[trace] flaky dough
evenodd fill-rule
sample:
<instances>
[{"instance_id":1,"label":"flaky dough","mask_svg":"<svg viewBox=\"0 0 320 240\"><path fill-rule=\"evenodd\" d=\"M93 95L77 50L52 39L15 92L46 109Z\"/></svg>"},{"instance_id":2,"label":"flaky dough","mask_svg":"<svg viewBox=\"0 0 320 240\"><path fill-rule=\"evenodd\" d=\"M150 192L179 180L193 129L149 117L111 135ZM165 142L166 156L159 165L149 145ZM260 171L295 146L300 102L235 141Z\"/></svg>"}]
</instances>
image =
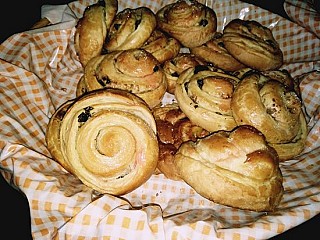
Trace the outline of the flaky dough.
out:
<instances>
[{"instance_id":1,"label":"flaky dough","mask_svg":"<svg viewBox=\"0 0 320 240\"><path fill-rule=\"evenodd\" d=\"M220 131L198 140L194 142L190 141L182 144L175 156L174 163L181 178L202 196L217 203L237 208L258 211L274 211L280 202L283 194L283 188L282 184L283 180L276 152L268 146L262 134L251 126L241 126L230 132L224 131Z\"/></svg>"}]
</instances>

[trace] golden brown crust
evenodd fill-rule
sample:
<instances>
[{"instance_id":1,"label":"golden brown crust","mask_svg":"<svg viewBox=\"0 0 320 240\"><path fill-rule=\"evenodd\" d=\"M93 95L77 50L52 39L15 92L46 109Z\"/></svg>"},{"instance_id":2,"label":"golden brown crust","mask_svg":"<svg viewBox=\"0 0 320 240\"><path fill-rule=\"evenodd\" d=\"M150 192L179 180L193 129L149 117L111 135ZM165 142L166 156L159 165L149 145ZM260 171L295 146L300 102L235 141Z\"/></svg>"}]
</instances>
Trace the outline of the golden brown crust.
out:
<instances>
[{"instance_id":1,"label":"golden brown crust","mask_svg":"<svg viewBox=\"0 0 320 240\"><path fill-rule=\"evenodd\" d=\"M143 49L153 54L154 57L161 63L162 63L169 59L173 58L178 55L179 51L180 51L181 45L178 40L172 37L168 36L159 30L157 29L152 32L152 33L148 40L140 47Z\"/></svg>"},{"instance_id":2,"label":"golden brown crust","mask_svg":"<svg viewBox=\"0 0 320 240\"><path fill-rule=\"evenodd\" d=\"M158 27L162 30L178 40L183 46L188 47L193 47L201 45L211 39L217 27L217 18L215 13L213 9L199 2L194 0L189 1L181 0L166 5L157 11L156 15L157 19Z\"/></svg>"},{"instance_id":3,"label":"golden brown crust","mask_svg":"<svg viewBox=\"0 0 320 240\"><path fill-rule=\"evenodd\" d=\"M220 130L231 130L237 125L232 115L231 106L231 101L234 89L239 80L239 79L223 72L215 70L207 66L199 65L196 67L189 68L182 73L179 78L175 90L175 96L178 103L183 112L187 115L192 122L205 129L208 131L212 132Z\"/></svg>"},{"instance_id":4,"label":"golden brown crust","mask_svg":"<svg viewBox=\"0 0 320 240\"><path fill-rule=\"evenodd\" d=\"M190 48L190 52L195 55L202 58L207 62L211 63L214 66L226 71L236 71L246 67L246 66L237 60L228 52L224 46L222 39L222 34L218 32L216 32L213 37L213 38L208 41L200 46L192 48Z\"/></svg>"},{"instance_id":5,"label":"golden brown crust","mask_svg":"<svg viewBox=\"0 0 320 240\"><path fill-rule=\"evenodd\" d=\"M167 81L168 85L167 88L167 92L174 94L175 88L179 77L181 73L185 70L190 67L194 67L198 65L203 65L207 64L201 59L192 54L188 53L179 53L179 54L171 59L167 60L163 65L163 69L166 76Z\"/></svg>"},{"instance_id":6,"label":"golden brown crust","mask_svg":"<svg viewBox=\"0 0 320 240\"><path fill-rule=\"evenodd\" d=\"M78 56L79 60L83 67L86 65L89 60L93 57L101 54L106 37L112 21L116 14L118 8L118 4L117 0L107 0L103 1L100 1L87 7L83 13L83 17L79 19L76 26L75 37L75 49Z\"/></svg>"},{"instance_id":7,"label":"golden brown crust","mask_svg":"<svg viewBox=\"0 0 320 240\"><path fill-rule=\"evenodd\" d=\"M271 31L269 28L265 27L258 22L253 20L249 20L233 19L226 25L223 31L223 35L222 39L225 47L230 54L240 62L251 68L262 71L278 69L283 63L283 54L276 40L275 40Z\"/></svg>"},{"instance_id":8,"label":"golden brown crust","mask_svg":"<svg viewBox=\"0 0 320 240\"><path fill-rule=\"evenodd\" d=\"M302 151L307 133L305 118L302 109L302 104L299 96L291 86L295 84L288 84L280 79L270 78L270 76L264 76L263 73L251 72L251 74L246 75L237 86L232 97L231 107L234 118L238 125L248 124L253 126L264 134L268 143L275 147L278 152L280 160L284 160L289 157L285 155L289 154L296 155ZM287 154L283 154L280 150L281 146L286 147L293 147Z\"/></svg>"},{"instance_id":9,"label":"golden brown crust","mask_svg":"<svg viewBox=\"0 0 320 240\"><path fill-rule=\"evenodd\" d=\"M49 123L46 139L47 139L48 148L56 159L59 162L69 171L80 179L84 184L101 193L107 193L117 195L121 195L129 192L135 189L147 181L154 172L158 161L159 149L156 133L156 125L152 113L145 103L135 95L123 90L113 89L99 89L83 95L72 102L66 109L64 108L55 115Z\"/></svg>"},{"instance_id":10,"label":"golden brown crust","mask_svg":"<svg viewBox=\"0 0 320 240\"><path fill-rule=\"evenodd\" d=\"M258 211L274 211L280 202L283 194L283 180L276 152L270 147L266 143L263 135L251 126L241 126L230 132L224 131L216 132L206 137L193 142L191 141L183 143L175 155L174 163L182 179L197 191L202 196L217 203L237 208Z\"/></svg>"},{"instance_id":11,"label":"golden brown crust","mask_svg":"<svg viewBox=\"0 0 320 240\"><path fill-rule=\"evenodd\" d=\"M164 73L160 64L152 54L142 49L128 49L130 50L116 51L103 55L98 56L90 60L90 61L85 68L83 77L84 81L83 85L87 87L87 91L102 88L115 88L125 90L133 93L140 97L152 108L161 103L161 101L167 89L167 85Z\"/></svg>"},{"instance_id":12,"label":"golden brown crust","mask_svg":"<svg viewBox=\"0 0 320 240\"><path fill-rule=\"evenodd\" d=\"M194 141L199 138L205 136L209 134L209 132L198 126L192 123L183 112L182 112L177 103L172 103L164 106L160 106L156 107L152 110L156 123L157 127L157 134L159 145L159 158L157 166L159 173L163 173L167 178L175 180L180 180L179 174L177 172L173 163L174 159L174 155L182 143L190 140Z\"/></svg>"},{"instance_id":13,"label":"golden brown crust","mask_svg":"<svg viewBox=\"0 0 320 240\"><path fill-rule=\"evenodd\" d=\"M146 7L140 7L135 9L127 8L123 10L116 15L108 33L104 46L104 49L108 52L119 50L125 50L137 48L141 47L150 36L156 27L156 19L155 15L152 10Z\"/></svg>"}]
</instances>

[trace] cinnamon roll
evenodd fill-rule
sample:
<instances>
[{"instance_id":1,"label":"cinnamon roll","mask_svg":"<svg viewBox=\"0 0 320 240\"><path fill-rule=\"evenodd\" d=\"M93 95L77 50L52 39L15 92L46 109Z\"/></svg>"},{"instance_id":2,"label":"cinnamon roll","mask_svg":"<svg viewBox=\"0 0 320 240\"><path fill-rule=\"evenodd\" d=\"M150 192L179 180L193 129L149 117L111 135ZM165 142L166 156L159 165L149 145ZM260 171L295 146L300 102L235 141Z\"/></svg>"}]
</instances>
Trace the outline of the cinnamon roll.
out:
<instances>
[{"instance_id":1,"label":"cinnamon roll","mask_svg":"<svg viewBox=\"0 0 320 240\"><path fill-rule=\"evenodd\" d=\"M87 186L101 193L106 193L116 195L122 195L134 190L147 181L154 172L158 162L159 150L156 132L156 126L155 121L151 112L147 105L137 96L126 91L115 89L99 89L88 93L60 107L49 121L46 136L47 145L55 160L59 162L69 171L77 177Z\"/></svg>"},{"instance_id":2,"label":"cinnamon roll","mask_svg":"<svg viewBox=\"0 0 320 240\"><path fill-rule=\"evenodd\" d=\"M199 46L211 39L217 28L217 19L216 14L213 9L195 0L179 0L175 2L166 5L157 11L156 14L158 26L161 30L167 33L178 40L183 46L188 47L194 47Z\"/></svg>"},{"instance_id":3,"label":"cinnamon roll","mask_svg":"<svg viewBox=\"0 0 320 240\"><path fill-rule=\"evenodd\" d=\"M161 103L161 101L166 91L167 87L166 77L160 64L152 54L142 49L130 49L128 50L116 51L103 55L98 56L92 59L87 65L84 70L83 80L79 82L82 84L77 86L80 88L84 86L88 89L84 91L89 91L101 88L115 88L125 90L133 93L140 97L152 108Z\"/></svg>"},{"instance_id":4,"label":"cinnamon roll","mask_svg":"<svg viewBox=\"0 0 320 240\"><path fill-rule=\"evenodd\" d=\"M216 32L213 37L213 38L208 41L205 43L197 47L191 48L190 51L193 54L204 59L205 61L210 63L214 66L223 70L228 71L236 71L246 67L246 66L233 57L226 49L222 40L222 33L218 32Z\"/></svg>"},{"instance_id":5,"label":"cinnamon roll","mask_svg":"<svg viewBox=\"0 0 320 240\"><path fill-rule=\"evenodd\" d=\"M135 9L127 8L123 10L116 15L108 33L106 40L104 44L104 50L107 52L111 52L117 50L125 50L137 48L141 47L150 36L155 29L157 24L155 15L152 10L146 7L140 7Z\"/></svg>"},{"instance_id":6,"label":"cinnamon roll","mask_svg":"<svg viewBox=\"0 0 320 240\"><path fill-rule=\"evenodd\" d=\"M83 13L83 17L78 20L76 27L75 35L74 39L75 43L74 42L76 52L83 67L84 67L91 58L95 56L100 55L103 49L104 43L108 32L112 22L118 10L118 0L100 0L95 4L93 4L87 7Z\"/></svg>"},{"instance_id":7,"label":"cinnamon roll","mask_svg":"<svg viewBox=\"0 0 320 240\"><path fill-rule=\"evenodd\" d=\"M231 101L234 89L237 84L239 79L223 72L216 70L214 70L208 66L199 65L195 67L189 68L182 73L179 78L176 86L174 94L179 105L182 110L192 122L208 131L212 132L220 130L232 130L237 125L232 115L231 106Z\"/></svg>"},{"instance_id":8,"label":"cinnamon roll","mask_svg":"<svg viewBox=\"0 0 320 240\"><path fill-rule=\"evenodd\" d=\"M163 70L166 76L167 81L168 85L167 88L167 92L174 94L175 89L177 81L181 73L185 70L190 67L194 67L198 65L205 65L206 63L205 61L200 58L199 58L192 54L188 53L179 53L178 55L164 62L163 66Z\"/></svg>"},{"instance_id":9,"label":"cinnamon roll","mask_svg":"<svg viewBox=\"0 0 320 240\"><path fill-rule=\"evenodd\" d=\"M156 122L157 130L157 134L159 146L159 158L157 166L158 173L162 173L168 178L174 180L180 180L179 174L177 172L173 163L175 154L182 143L190 140L194 141L199 138L203 137L209 134L209 132L202 128L192 123L188 117L182 112L177 103L172 103L163 106L159 106L155 107L152 111Z\"/></svg>"},{"instance_id":10,"label":"cinnamon roll","mask_svg":"<svg viewBox=\"0 0 320 240\"><path fill-rule=\"evenodd\" d=\"M180 51L181 45L178 40L172 37L168 36L159 30L155 29L152 33L148 40L140 47L143 49L153 54L154 57L161 63L162 63L169 59L173 58L178 55Z\"/></svg>"},{"instance_id":11,"label":"cinnamon roll","mask_svg":"<svg viewBox=\"0 0 320 240\"><path fill-rule=\"evenodd\" d=\"M174 164L181 178L201 195L206 198L216 203L238 208L260 212L261 211L274 211L280 203L284 192L283 185L283 179L279 164L278 156L275 150L267 144L262 133L253 127L244 125L236 128L231 131L219 131L193 142L193 141L186 142L181 145L174 157Z\"/></svg>"},{"instance_id":12,"label":"cinnamon roll","mask_svg":"<svg viewBox=\"0 0 320 240\"><path fill-rule=\"evenodd\" d=\"M268 143L277 150L280 160L283 161L288 159L297 155L303 150L307 135L306 119L302 110L302 103L298 93L294 89L294 84L290 83L286 83L287 77L282 82L281 78L271 78L270 74L267 76L262 73L256 72L252 72L244 77L237 86L234 91L231 103L231 107L233 116L238 125L248 124L253 126L264 134Z\"/></svg>"},{"instance_id":13,"label":"cinnamon roll","mask_svg":"<svg viewBox=\"0 0 320 240\"><path fill-rule=\"evenodd\" d=\"M258 22L253 20L249 20L233 19L224 27L222 39L224 46L230 54L240 62L249 67L258 70L262 71L279 69L283 63L283 54L281 50L270 29L264 26Z\"/></svg>"}]
</instances>

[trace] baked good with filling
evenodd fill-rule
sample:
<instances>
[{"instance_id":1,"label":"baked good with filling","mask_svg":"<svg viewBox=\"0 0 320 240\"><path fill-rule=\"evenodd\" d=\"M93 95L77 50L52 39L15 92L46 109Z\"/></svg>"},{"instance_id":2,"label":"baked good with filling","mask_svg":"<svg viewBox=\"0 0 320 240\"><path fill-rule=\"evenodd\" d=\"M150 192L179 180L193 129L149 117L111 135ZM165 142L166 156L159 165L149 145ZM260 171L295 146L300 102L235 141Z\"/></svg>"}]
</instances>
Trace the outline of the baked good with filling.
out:
<instances>
[{"instance_id":1,"label":"baked good with filling","mask_svg":"<svg viewBox=\"0 0 320 240\"><path fill-rule=\"evenodd\" d=\"M240 62L249 67L260 71L273 70L279 69L283 63L283 54L278 43L273 36L272 32L269 28L264 26L255 20L251 20L233 19L224 27L223 32L222 40L226 49L230 54Z\"/></svg>"},{"instance_id":2,"label":"baked good with filling","mask_svg":"<svg viewBox=\"0 0 320 240\"><path fill-rule=\"evenodd\" d=\"M234 91L231 103L232 114L238 126L239 125L252 125L264 134L269 145L273 147L278 153L280 161L284 161L292 158L298 155L304 149L308 131L305 116L302 107L302 102L300 98L300 94L296 92L297 87L292 78L285 77L285 72L279 71L265 72L251 71L246 74L236 87Z\"/></svg>"},{"instance_id":3,"label":"baked good with filling","mask_svg":"<svg viewBox=\"0 0 320 240\"><path fill-rule=\"evenodd\" d=\"M113 89L99 89L87 93L78 98L69 101L62 105L51 117L47 127L46 136L46 140L48 149L51 153L53 158L63 166L68 171L77 177L87 186L101 193L106 193L116 195L121 195L132 191L140 186L148 180L154 172L158 162L159 150L156 132L156 126L154 118L150 110L143 100L133 94L123 90Z\"/></svg>"},{"instance_id":4,"label":"baked good with filling","mask_svg":"<svg viewBox=\"0 0 320 240\"><path fill-rule=\"evenodd\" d=\"M179 0L172 3L166 5L160 9L156 12L157 22L157 26L163 31L167 33L178 40L183 46L188 47L193 47L201 45L211 39L217 28L217 19L216 14L213 9L195 0Z\"/></svg>"}]
</instances>

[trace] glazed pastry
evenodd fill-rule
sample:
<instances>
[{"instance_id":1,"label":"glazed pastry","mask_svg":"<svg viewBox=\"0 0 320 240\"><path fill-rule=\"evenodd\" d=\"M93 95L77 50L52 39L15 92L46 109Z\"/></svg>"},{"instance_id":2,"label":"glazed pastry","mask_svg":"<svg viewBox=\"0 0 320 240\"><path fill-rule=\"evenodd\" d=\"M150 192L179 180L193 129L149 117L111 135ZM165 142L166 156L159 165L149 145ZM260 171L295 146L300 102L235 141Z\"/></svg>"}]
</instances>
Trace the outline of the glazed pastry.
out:
<instances>
[{"instance_id":1,"label":"glazed pastry","mask_svg":"<svg viewBox=\"0 0 320 240\"><path fill-rule=\"evenodd\" d=\"M76 52L83 67L86 65L89 60L93 57L101 54L106 37L107 33L116 14L118 9L118 0L101 0L94 4L88 6L85 10L82 18L78 20L76 27L74 43Z\"/></svg>"},{"instance_id":2,"label":"glazed pastry","mask_svg":"<svg viewBox=\"0 0 320 240\"><path fill-rule=\"evenodd\" d=\"M97 56L89 62L84 70L83 81L82 79L80 88L84 86L88 89L84 91L89 91L101 88L115 88L125 90L134 93L140 97L152 108L161 103L161 101L166 91L167 87L166 79L162 68L159 63L152 54L142 49L129 49L131 50L116 51L103 55Z\"/></svg>"},{"instance_id":3,"label":"glazed pastry","mask_svg":"<svg viewBox=\"0 0 320 240\"><path fill-rule=\"evenodd\" d=\"M178 40L172 37L168 36L159 30L154 30L149 39L145 42L141 48L153 54L154 57L161 63L162 63L169 59L173 58L178 55L179 51L180 51L181 45Z\"/></svg>"},{"instance_id":4,"label":"glazed pastry","mask_svg":"<svg viewBox=\"0 0 320 240\"><path fill-rule=\"evenodd\" d=\"M253 126L264 134L268 143L277 150L279 157L281 161L288 159L297 155L303 150L307 135L306 119L302 110L302 104L298 94L294 89L294 83L285 83L290 79L284 78L283 82L281 78L271 77L270 73L266 76L256 71L245 76L236 87L232 97L231 106L233 116L238 125L248 124Z\"/></svg>"},{"instance_id":5,"label":"glazed pastry","mask_svg":"<svg viewBox=\"0 0 320 240\"><path fill-rule=\"evenodd\" d=\"M213 38L208 41L200 46L196 47L190 49L190 52L195 55L202 58L207 62L211 63L214 66L223 70L228 71L236 71L246 67L246 66L234 58L226 49L222 40L222 33L216 32L213 37Z\"/></svg>"},{"instance_id":6,"label":"glazed pastry","mask_svg":"<svg viewBox=\"0 0 320 240\"><path fill-rule=\"evenodd\" d=\"M158 173L162 173L168 178L174 180L180 180L179 174L177 172L173 163L174 159L174 155L182 143L190 140L194 141L199 138L205 136L209 134L209 132L202 128L192 123L184 113L182 112L177 103L173 103L162 106L155 107L152 111L156 122L157 128L157 134L159 145L159 158L157 167Z\"/></svg>"},{"instance_id":7,"label":"glazed pastry","mask_svg":"<svg viewBox=\"0 0 320 240\"><path fill-rule=\"evenodd\" d=\"M281 50L270 29L262 25L258 22L253 20L249 20L233 19L224 27L222 39L224 46L230 54L240 62L249 67L258 70L262 71L279 69L283 63L283 54Z\"/></svg>"},{"instance_id":8,"label":"glazed pastry","mask_svg":"<svg viewBox=\"0 0 320 240\"><path fill-rule=\"evenodd\" d=\"M174 94L175 89L177 81L181 73L185 70L190 67L194 67L198 65L205 65L206 63L205 61L199 58L192 54L188 53L179 53L177 56L164 62L163 67L164 73L165 73L168 85L167 88L167 92Z\"/></svg>"},{"instance_id":9,"label":"glazed pastry","mask_svg":"<svg viewBox=\"0 0 320 240\"><path fill-rule=\"evenodd\" d=\"M179 78L176 86L174 95L181 109L193 123L211 132L222 130L232 130L237 125L232 115L231 106L231 101L234 89L237 84L239 79L223 72L215 70L207 66L199 65L195 67L189 68L182 73Z\"/></svg>"},{"instance_id":10,"label":"glazed pastry","mask_svg":"<svg viewBox=\"0 0 320 240\"><path fill-rule=\"evenodd\" d=\"M122 195L134 190L147 181L154 172L158 162L159 150L156 134L156 125L152 113L144 102L136 96L126 91L114 89L100 89L83 95L79 98L67 103L58 109L49 122L46 134L46 139L48 148L54 159L82 181L87 186L101 193L106 193L116 195Z\"/></svg>"},{"instance_id":11,"label":"glazed pastry","mask_svg":"<svg viewBox=\"0 0 320 240\"><path fill-rule=\"evenodd\" d=\"M161 30L167 33L178 40L183 46L188 47L194 47L199 46L211 39L216 31L217 27L217 19L216 14L213 9L195 0L179 0L173 3L168 4L158 10L156 14L158 26Z\"/></svg>"},{"instance_id":12,"label":"glazed pastry","mask_svg":"<svg viewBox=\"0 0 320 240\"><path fill-rule=\"evenodd\" d=\"M230 131L219 131L200 139L183 143L175 155L174 164L181 178L201 195L206 198L216 203L238 208L260 212L261 211L274 211L281 201L283 194L283 179L279 164L277 153L266 142L262 133L251 126L242 125Z\"/></svg>"},{"instance_id":13,"label":"glazed pastry","mask_svg":"<svg viewBox=\"0 0 320 240\"><path fill-rule=\"evenodd\" d=\"M108 33L104 46L105 52L111 52L117 50L125 50L137 48L141 47L145 42L149 38L156 27L156 18L154 13L149 8L145 7L140 7L135 9L127 8L118 13L117 13Z\"/></svg>"}]
</instances>

